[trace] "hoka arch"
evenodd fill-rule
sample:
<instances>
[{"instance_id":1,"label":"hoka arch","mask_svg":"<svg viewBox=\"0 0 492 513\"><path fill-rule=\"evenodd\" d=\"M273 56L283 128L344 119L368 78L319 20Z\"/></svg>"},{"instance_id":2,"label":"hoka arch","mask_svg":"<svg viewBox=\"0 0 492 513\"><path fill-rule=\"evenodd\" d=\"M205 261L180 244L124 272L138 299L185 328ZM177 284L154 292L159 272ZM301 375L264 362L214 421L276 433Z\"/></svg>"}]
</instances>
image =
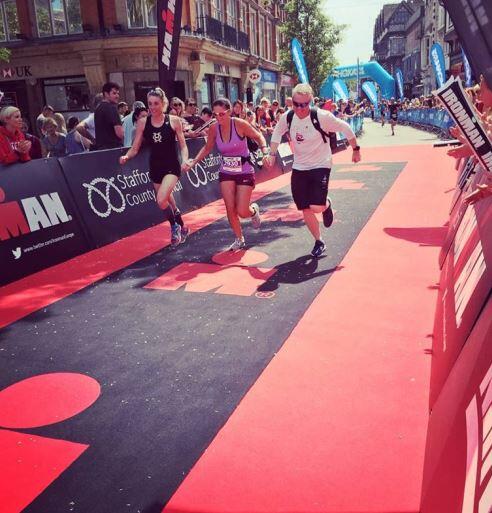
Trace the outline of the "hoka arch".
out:
<instances>
[{"instance_id":1,"label":"hoka arch","mask_svg":"<svg viewBox=\"0 0 492 513\"><path fill-rule=\"evenodd\" d=\"M378 62L374 61L359 64L359 78L372 78L380 87L382 98L389 99L395 96L395 80ZM357 78L357 64L350 66L342 66L335 68L333 74L328 76L321 87L320 96L327 98L333 98L333 81L337 78L344 80Z\"/></svg>"}]
</instances>

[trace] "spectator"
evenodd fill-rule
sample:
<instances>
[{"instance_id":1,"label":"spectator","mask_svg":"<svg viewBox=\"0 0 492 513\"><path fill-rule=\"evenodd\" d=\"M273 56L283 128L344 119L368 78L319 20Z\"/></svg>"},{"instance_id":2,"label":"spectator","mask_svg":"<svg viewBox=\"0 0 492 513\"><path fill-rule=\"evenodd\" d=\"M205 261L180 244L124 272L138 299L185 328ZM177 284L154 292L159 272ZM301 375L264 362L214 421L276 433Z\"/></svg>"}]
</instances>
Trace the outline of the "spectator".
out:
<instances>
[{"instance_id":1,"label":"spectator","mask_svg":"<svg viewBox=\"0 0 492 513\"><path fill-rule=\"evenodd\" d=\"M131 135L131 140L129 145L130 147L133 143L135 137L136 131L136 125L138 120L144 118L148 117L148 111L147 107L143 106L141 107L137 106L134 110L133 114L132 115L132 121L133 129Z\"/></svg>"},{"instance_id":2,"label":"spectator","mask_svg":"<svg viewBox=\"0 0 492 513\"><path fill-rule=\"evenodd\" d=\"M124 118L122 123L124 134L124 140L123 145L126 147L130 147L133 141L135 130L133 118L133 115L137 108L142 109L146 109L145 104L141 101L134 101L132 111Z\"/></svg>"},{"instance_id":3,"label":"spectator","mask_svg":"<svg viewBox=\"0 0 492 513\"><path fill-rule=\"evenodd\" d=\"M292 99L292 97L288 96L290 97L286 97L285 102L285 111L292 110L293 106Z\"/></svg>"},{"instance_id":4,"label":"spectator","mask_svg":"<svg viewBox=\"0 0 492 513\"><path fill-rule=\"evenodd\" d=\"M247 110L251 110L249 111L254 112L255 108L254 107L254 103L252 101L248 101L250 102L247 102Z\"/></svg>"},{"instance_id":5,"label":"spectator","mask_svg":"<svg viewBox=\"0 0 492 513\"><path fill-rule=\"evenodd\" d=\"M56 121L59 132L65 133L67 132L66 128L65 119L61 113L56 113L53 107L49 105L44 105L42 112L38 117L36 121L37 126L39 135L41 136L45 135L43 131L44 121L50 117Z\"/></svg>"},{"instance_id":6,"label":"spectator","mask_svg":"<svg viewBox=\"0 0 492 513\"><path fill-rule=\"evenodd\" d=\"M3 124L0 127L0 164L12 164L18 162L26 162L31 160L30 153L32 143L26 139L22 130L22 117L19 109L13 106L9 106L3 108L0 112L0 122Z\"/></svg>"},{"instance_id":7,"label":"spectator","mask_svg":"<svg viewBox=\"0 0 492 513\"><path fill-rule=\"evenodd\" d=\"M273 100L272 102L270 111L272 116L276 123L276 121L278 116L277 115L279 108L279 103L277 100Z\"/></svg>"},{"instance_id":8,"label":"spectator","mask_svg":"<svg viewBox=\"0 0 492 513\"><path fill-rule=\"evenodd\" d=\"M246 119L246 111L244 105L244 104L241 100L237 100L233 103L232 112L232 117L236 117L242 119Z\"/></svg>"},{"instance_id":9,"label":"spectator","mask_svg":"<svg viewBox=\"0 0 492 513\"><path fill-rule=\"evenodd\" d=\"M213 118L213 114L212 110L208 107L204 107L201 112L201 117L204 122L204 123L208 122Z\"/></svg>"},{"instance_id":10,"label":"spectator","mask_svg":"<svg viewBox=\"0 0 492 513\"><path fill-rule=\"evenodd\" d=\"M88 151L91 145L91 141L83 137L76 129L79 123L79 119L75 116L70 116L67 123L68 133L66 137L66 141L67 155L82 153Z\"/></svg>"},{"instance_id":11,"label":"spectator","mask_svg":"<svg viewBox=\"0 0 492 513\"><path fill-rule=\"evenodd\" d=\"M108 82L103 85L102 91L103 95L103 99L95 111L94 115L96 138L96 149L99 150L117 148L122 146L123 138L123 129L121 120L118 111L117 106L119 98L119 85L112 82Z\"/></svg>"},{"instance_id":12,"label":"spectator","mask_svg":"<svg viewBox=\"0 0 492 513\"><path fill-rule=\"evenodd\" d=\"M95 130L94 113L93 111L88 117L83 120L77 125L76 129L78 133L90 141L91 145L90 149L95 149ZM94 112L96 108L97 108L103 99L102 93L98 93L94 98L93 106Z\"/></svg>"},{"instance_id":13,"label":"spectator","mask_svg":"<svg viewBox=\"0 0 492 513\"><path fill-rule=\"evenodd\" d=\"M170 108L171 106L169 113L173 115L175 115L179 117L183 117L185 106L183 101L177 97L173 97L171 101Z\"/></svg>"},{"instance_id":14,"label":"spectator","mask_svg":"<svg viewBox=\"0 0 492 513\"><path fill-rule=\"evenodd\" d=\"M197 104L195 100L191 98L187 98L185 104L185 109L183 117L187 123L191 126L191 130L196 130L205 123L197 113Z\"/></svg>"},{"instance_id":15,"label":"spectator","mask_svg":"<svg viewBox=\"0 0 492 513\"><path fill-rule=\"evenodd\" d=\"M43 156L48 157L63 157L67 155L66 139L66 135L59 131L58 125L54 119L48 117L43 124L43 130L46 134L41 141L42 142Z\"/></svg>"},{"instance_id":16,"label":"spectator","mask_svg":"<svg viewBox=\"0 0 492 513\"><path fill-rule=\"evenodd\" d=\"M21 129L24 134L26 140L31 142L31 148L29 153L31 160L38 159L42 158L42 148L40 139L34 135L29 132L29 123L24 117L22 120L22 129Z\"/></svg>"},{"instance_id":17,"label":"spectator","mask_svg":"<svg viewBox=\"0 0 492 513\"><path fill-rule=\"evenodd\" d=\"M118 112L122 121L123 121L123 118L129 114L128 104L127 103L122 101L118 103Z\"/></svg>"}]
</instances>

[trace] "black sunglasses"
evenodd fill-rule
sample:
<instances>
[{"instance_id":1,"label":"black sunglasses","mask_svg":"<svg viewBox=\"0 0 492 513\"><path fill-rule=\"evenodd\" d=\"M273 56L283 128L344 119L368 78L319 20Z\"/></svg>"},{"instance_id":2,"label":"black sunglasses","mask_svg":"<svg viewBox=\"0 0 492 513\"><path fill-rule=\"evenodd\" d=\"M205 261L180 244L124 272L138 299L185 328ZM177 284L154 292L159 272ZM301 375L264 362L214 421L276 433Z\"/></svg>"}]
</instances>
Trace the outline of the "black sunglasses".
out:
<instances>
[{"instance_id":1,"label":"black sunglasses","mask_svg":"<svg viewBox=\"0 0 492 513\"><path fill-rule=\"evenodd\" d=\"M195 103L188 103L188 106L197 106L197 104Z\"/></svg>"},{"instance_id":2,"label":"black sunglasses","mask_svg":"<svg viewBox=\"0 0 492 513\"><path fill-rule=\"evenodd\" d=\"M295 101L293 101L293 106L299 108L304 108L308 106L310 102L307 102L299 103Z\"/></svg>"}]
</instances>

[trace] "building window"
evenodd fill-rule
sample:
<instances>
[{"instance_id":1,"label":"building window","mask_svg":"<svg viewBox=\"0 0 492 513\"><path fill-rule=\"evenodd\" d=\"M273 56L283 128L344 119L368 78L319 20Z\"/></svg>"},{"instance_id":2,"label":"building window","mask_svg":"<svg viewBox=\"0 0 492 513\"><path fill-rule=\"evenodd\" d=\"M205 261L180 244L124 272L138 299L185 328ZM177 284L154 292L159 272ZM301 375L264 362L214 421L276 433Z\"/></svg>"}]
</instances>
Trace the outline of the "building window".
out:
<instances>
[{"instance_id":1,"label":"building window","mask_svg":"<svg viewBox=\"0 0 492 513\"><path fill-rule=\"evenodd\" d=\"M223 0L212 0L212 8L213 16L218 20L222 22L223 21L224 11L223 4Z\"/></svg>"},{"instance_id":2,"label":"building window","mask_svg":"<svg viewBox=\"0 0 492 513\"><path fill-rule=\"evenodd\" d=\"M226 98L229 96L227 95L226 78L223 76L217 76L216 79L216 97L219 98Z\"/></svg>"},{"instance_id":3,"label":"building window","mask_svg":"<svg viewBox=\"0 0 492 513\"><path fill-rule=\"evenodd\" d=\"M266 58L271 61L273 61L272 42L272 26L271 22L267 19L266 26Z\"/></svg>"},{"instance_id":4,"label":"building window","mask_svg":"<svg viewBox=\"0 0 492 513\"><path fill-rule=\"evenodd\" d=\"M82 22L80 8L80 0L34 0L35 9L38 33L39 37L44 37L82 33Z\"/></svg>"},{"instance_id":5,"label":"building window","mask_svg":"<svg viewBox=\"0 0 492 513\"><path fill-rule=\"evenodd\" d=\"M253 10L251 10L250 15L250 42L252 54L257 55L258 55L258 51L257 28L257 12Z\"/></svg>"},{"instance_id":6,"label":"building window","mask_svg":"<svg viewBox=\"0 0 492 513\"><path fill-rule=\"evenodd\" d=\"M239 20L239 30L243 32L243 33L247 33L248 32L247 27L247 17L248 9L246 4L242 2L240 4L240 15L241 13Z\"/></svg>"},{"instance_id":7,"label":"building window","mask_svg":"<svg viewBox=\"0 0 492 513\"><path fill-rule=\"evenodd\" d=\"M237 27L237 7L236 0L227 0L227 19L226 23L230 26L236 29Z\"/></svg>"},{"instance_id":8,"label":"building window","mask_svg":"<svg viewBox=\"0 0 492 513\"><path fill-rule=\"evenodd\" d=\"M128 28L155 28L157 24L156 4L157 0L126 0L128 23Z\"/></svg>"},{"instance_id":9,"label":"building window","mask_svg":"<svg viewBox=\"0 0 492 513\"><path fill-rule=\"evenodd\" d=\"M209 107L210 109L213 100L211 84L213 80L213 75L207 75L202 79L201 90L201 97L202 107Z\"/></svg>"},{"instance_id":10,"label":"building window","mask_svg":"<svg viewBox=\"0 0 492 513\"><path fill-rule=\"evenodd\" d=\"M88 84L84 76L80 77L48 79L43 80L45 99L45 103L50 105L58 112L82 111L89 110L89 100L90 94Z\"/></svg>"},{"instance_id":11,"label":"building window","mask_svg":"<svg viewBox=\"0 0 492 513\"><path fill-rule=\"evenodd\" d=\"M9 0L7 1L3 1L0 5L0 41L17 40L17 35L20 31L17 11L16 0Z\"/></svg>"},{"instance_id":12,"label":"building window","mask_svg":"<svg viewBox=\"0 0 492 513\"><path fill-rule=\"evenodd\" d=\"M232 102L236 101L239 97L239 79L235 78L231 78L230 81L230 101Z\"/></svg>"},{"instance_id":13,"label":"building window","mask_svg":"<svg viewBox=\"0 0 492 513\"><path fill-rule=\"evenodd\" d=\"M203 0L199 0L195 3L196 7L196 18L197 28L202 29L202 31L205 30L205 21L207 13L207 6Z\"/></svg>"},{"instance_id":14,"label":"building window","mask_svg":"<svg viewBox=\"0 0 492 513\"><path fill-rule=\"evenodd\" d=\"M266 54L265 53L265 38L266 34L265 27L265 20L264 16L260 15L259 16L259 24L260 46L259 51L260 51L259 55L264 58L265 58Z\"/></svg>"}]
</instances>

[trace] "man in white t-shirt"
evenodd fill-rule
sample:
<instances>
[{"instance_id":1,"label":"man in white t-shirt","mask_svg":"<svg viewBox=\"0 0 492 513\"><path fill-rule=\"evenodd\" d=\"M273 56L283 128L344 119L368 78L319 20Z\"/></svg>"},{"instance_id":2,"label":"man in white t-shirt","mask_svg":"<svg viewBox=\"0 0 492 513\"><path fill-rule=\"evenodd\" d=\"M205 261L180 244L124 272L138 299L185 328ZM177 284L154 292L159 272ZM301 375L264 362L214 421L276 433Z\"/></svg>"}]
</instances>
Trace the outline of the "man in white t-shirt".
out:
<instances>
[{"instance_id":1,"label":"man in white t-shirt","mask_svg":"<svg viewBox=\"0 0 492 513\"><path fill-rule=\"evenodd\" d=\"M95 145L95 138L96 136L95 131L95 127L94 112L91 113L75 127L76 131L81 134L85 138L90 140L93 148ZM101 102L103 98L102 94L98 93L94 99L94 111Z\"/></svg>"},{"instance_id":2,"label":"man in white t-shirt","mask_svg":"<svg viewBox=\"0 0 492 513\"><path fill-rule=\"evenodd\" d=\"M293 168L291 179L291 188L294 201L298 209L302 210L305 223L315 240L315 245L310 255L317 258L325 252L326 246L321 237L319 223L315 214L322 212L324 225L329 228L333 221L333 214L331 202L327 196L329 178L332 165L332 155L328 137L324 138L320 131L315 127L311 118L311 103L313 99L313 92L309 84L298 84L293 91L293 114L289 131L288 112L283 114L276 126L271 139L271 152L265 163L272 166L275 160L274 156L284 134L290 132L294 157ZM352 161L357 164L361 159L360 148L357 144L356 137L349 124L335 117L330 112L319 109L315 111L320 127L327 137L328 132L340 132L344 134L353 150Z\"/></svg>"}]
</instances>

